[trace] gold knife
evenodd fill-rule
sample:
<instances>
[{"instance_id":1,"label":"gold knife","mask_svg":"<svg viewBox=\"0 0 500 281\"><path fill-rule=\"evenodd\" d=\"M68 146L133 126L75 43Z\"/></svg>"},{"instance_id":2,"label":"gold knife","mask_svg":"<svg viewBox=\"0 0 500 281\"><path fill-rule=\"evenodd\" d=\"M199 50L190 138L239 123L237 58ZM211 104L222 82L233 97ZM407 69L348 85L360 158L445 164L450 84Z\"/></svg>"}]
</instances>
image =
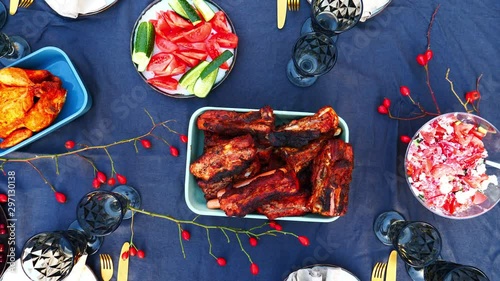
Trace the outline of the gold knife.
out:
<instances>
[{"instance_id":1,"label":"gold knife","mask_svg":"<svg viewBox=\"0 0 500 281\"><path fill-rule=\"evenodd\" d=\"M391 251L391 252L389 257L387 269L385 281L396 281L397 271L397 253L395 250Z\"/></svg>"},{"instance_id":2,"label":"gold knife","mask_svg":"<svg viewBox=\"0 0 500 281\"><path fill-rule=\"evenodd\" d=\"M277 0L277 25L278 29L282 29L285 23L286 16L287 10L287 0Z\"/></svg>"},{"instance_id":3,"label":"gold knife","mask_svg":"<svg viewBox=\"0 0 500 281\"><path fill-rule=\"evenodd\" d=\"M14 15L17 11L19 4L19 0L10 0L10 6L9 13L12 15Z\"/></svg>"},{"instance_id":4,"label":"gold knife","mask_svg":"<svg viewBox=\"0 0 500 281\"><path fill-rule=\"evenodd\" d=\"M128 242L125 242L122 247L119 258L118 272L117 277L117 281L127 281L128 277L128 273L129 261L130 257L124 260L122 257L123 253L129 251L130 246Z\"/></svg>"}]
</instances>

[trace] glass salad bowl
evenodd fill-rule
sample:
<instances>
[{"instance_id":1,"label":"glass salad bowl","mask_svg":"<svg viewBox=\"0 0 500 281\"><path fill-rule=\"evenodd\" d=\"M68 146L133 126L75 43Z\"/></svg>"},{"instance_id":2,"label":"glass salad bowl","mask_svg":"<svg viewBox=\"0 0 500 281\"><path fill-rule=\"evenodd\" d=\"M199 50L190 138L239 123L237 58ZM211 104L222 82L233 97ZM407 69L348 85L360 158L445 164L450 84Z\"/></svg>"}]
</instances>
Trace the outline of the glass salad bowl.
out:
<instances>
[{"instance_id":1,"label":"glass salad bowl","mask_svg":"<svg viewBox=\"0 0 500 281\"><path fill-rule=\"evenodd\" d=\"M416 132L408 146L405 157L405 169L407 182L413 194L423 206L432 212L440 216L452 219L466 219L475 217L485 213L494 207L500 201L500 189L497 181L500 176L500 139L497 128L485 119L473 114L457 112L440 115L432 119L425 124Z\"/></svg>"}]
</instances>

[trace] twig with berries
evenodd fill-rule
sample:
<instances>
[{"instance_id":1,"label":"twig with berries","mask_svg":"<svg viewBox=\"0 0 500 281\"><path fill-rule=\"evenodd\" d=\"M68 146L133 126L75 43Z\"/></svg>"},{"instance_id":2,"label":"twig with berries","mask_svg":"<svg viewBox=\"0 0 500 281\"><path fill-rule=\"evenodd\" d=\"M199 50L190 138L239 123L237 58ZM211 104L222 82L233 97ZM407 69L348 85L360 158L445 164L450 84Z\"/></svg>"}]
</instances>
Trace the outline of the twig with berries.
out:
<instances>
[{"instance_id":1,"label":"twig with berries","mask_svg":"<svg viewBox=\"0 0 500 281\"><path fill-rule=\"evenodd\" d=\"M381 104L377 107L377 112L383 115L388 115L389 118L399 120L413 120L429 116L437 116L442 114L437 101L435 94L430 83L429 64L434 55L430 45L431 41L431 32L434 21L440 6L439 4L435 9L432 15L428 26L427 35L427 47L425 52L416 56L416 62L421 66L423 66L426 76L426 84L437 112L432 112L425 109L420 103L415 101L411 95L410 87L404 86L400 86L399 91L404 98L408 98L411 103L421 112L416 115L407 117L395 116L391 113L391 99L384 97ZM453 83L449 78L450 69L448 69L445 78L450 84L451 90L460 103L468 113L475 112L479 114L479 103L481 96L479 90L479 83L482 76L481 74L476 80L476 89L465 94L465 101L462 100L455 90ZM402 142L407 143L411 141L411 137L403 135L399 137ZM470 104L472 109L468 108Z\"/></svg>"},{"instance_id":2,"label":"twig with berries","mask_svg":"<svg viewBox=\"0 0 500 281\"><path fill-rule=\"evenodd\" d=\"M259 267L252 259L250 255L246 250L242 242L240 235L248 237L249 244L253 247L257 246L258 240L265 236L289 235L295 237L304 246L309 246L311 241L305 236L300 236L292 232L284 231L281 225L274 221L267 222L255 227L248 229L237 228L225 226L203 224L196 221L197 217L191 220L183 220L177 219L169 215L160 214L140 209L134 208L129 206L128 208L134 213L139 213L153 217L165 219L173 222L177 224L179 231L179 239L182 253L185 258L186 254L183 245L184 241L189 241L191 238L191 232L184 227L188 225L202 228L206 231L209 248L209 253L215 260L219 266L227 266L227 260L223 257L218 257L212 252L213 246L210 236L211 230L219 230L226 238L228 243L232 242L229 235L231 232L235 237L241 250L246 256L250 264L250 272L255 275L259 273ZM131 235L130 244L135 246L133 242L133 238L134 234L133 229L133 223L131 223ZM272 229L264 229L265 226L268 226Z\"/></svg>"},{"instance_id":3,"label":"twig with berries","mask_svg":"<svg viewBox=\"0 0 500 281\"><path fill-rule=\"evenodd\" d=\"M181 142L186 144L187 140L187 136L179 133L167 125L175 120L168 120L160 122L155 122L147 110L146 112L152 123L151 129L145 133L141 135L107 144L101 145L90 146L83 144L78 144L72 140L66 141L64 145L67 151L62 153L42 155L37 155L32 157L20 158L0 158L0 170L5 176L5 165L9 163L25 163L32 167L41 177L45 184L47 184L54 193L57 202L61 203L65 203L67 199L65 194L59 191L52 185L44 174L32 162L45 159L46 160L53 160L55 163L56 174L59 174L59 159L62 157L73 156L77 156L90 164L94 171L94 177L92 181L92 187L99 188L103 183L112 186L117 182L121 184L126 184L127 180L126 176L121 174L116 171L115 163L109 151L109 149L115 146L132 143L137 154L139 151L137 145L138 142L146 149L152 149L152 144L149 138L155 138L166 144L169 148L170 154L175 157L179 157L179 150L168 142L164 137L156 133L157 128L163 128L170 132L178 135ZM102 150L108 156L111 167L111 172L109 178L103 171L99 170L91 159L81 154L93 150Z\"/></svg>"}]
</instances>

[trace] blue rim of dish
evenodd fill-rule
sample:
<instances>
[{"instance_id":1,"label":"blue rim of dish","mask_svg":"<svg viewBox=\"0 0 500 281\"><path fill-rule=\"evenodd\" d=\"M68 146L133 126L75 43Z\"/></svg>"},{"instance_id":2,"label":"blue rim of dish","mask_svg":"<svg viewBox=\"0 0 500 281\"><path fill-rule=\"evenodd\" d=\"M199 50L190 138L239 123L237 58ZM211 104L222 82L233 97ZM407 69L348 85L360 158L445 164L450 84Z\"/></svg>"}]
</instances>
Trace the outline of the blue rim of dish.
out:
<instances>
[{"instance_id":1,"label":"blue rim of dish","mask_svg":"<svg viewBox=\"0 0 500 281\"><path fill-rule=\"evenodd\" d=\"M141 72L137 70L136 64L131 61L134 68L137 72L143 81L153 89L158 92L164 95L169 97L182 99L187 98L195 98L196 96L194 95L172 94L165 91L160 88L154 86L147 82L147 80ZM130 46L130 59L131 59L135 37L136 30L144 14L154 6L163 0L156 0L150 4L142 11L134 25L131 33ZM233 54L233 60L229 68L224 76L219 82L215 83L210 91L211 92L219 86L228 77L234 66L236 61L238 47L235 47ZM231 20L228 15L220 6L213 2L209 0L204 0L215 7L220 11L224 12L228 23L230 26L232 31L235 35L237 34L234 26Z\"/></svg>"}]
</instances>

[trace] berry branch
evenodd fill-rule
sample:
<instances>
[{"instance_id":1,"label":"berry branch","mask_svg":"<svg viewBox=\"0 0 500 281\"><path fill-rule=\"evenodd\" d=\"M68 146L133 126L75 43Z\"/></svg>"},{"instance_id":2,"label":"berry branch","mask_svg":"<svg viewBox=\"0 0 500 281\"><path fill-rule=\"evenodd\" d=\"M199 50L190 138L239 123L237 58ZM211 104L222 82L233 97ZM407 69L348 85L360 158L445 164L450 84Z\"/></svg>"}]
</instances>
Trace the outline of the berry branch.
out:
<instances>
[{"instance_id":1,"label":"berry branch","mask_svg":"<svg viewBox=\"0 0 500 281\"><path fill-rule=\"evenodd\" d=\"M182 240L189 241L191 236L189 231L183 228L183 225L191 225L205 229L207 234L207 240L209 247L209 253L216 261L221 266L225 266L227 262L224 257L218 257L212 252L213 246L210 236L210 230L220 230L226 238L228 243L232 242L227 232L234 234L240 248L240 249L247 257L251 266L250 269L253 274L258 274L258 267L256 263L254 263L250 255L246 250L242 242L240 235L245 235L249 238L249 242L252 247L257 245L256 239L266 236L289 235L297 238L302 245L309 246L310 243L308 238L304 236L300 236L292 232L283 231L281 225L273 221L264 223L258 226L249 229L245 229L218 225L209 225L197 222L196 223L197 216L192 220L181 220L169 215L160 214L129 206L128 208L134 213L138 213L150 216L151 217L165 219L173 222L177 224L179 231L179 239L182 253L185 259L186 256ZM133 229L132 229L131 240L130 244L133 245ZM262 229L267 225L272 229ZM131 228L133 228L132 223Z\"/></svg>"}]
</instances>

